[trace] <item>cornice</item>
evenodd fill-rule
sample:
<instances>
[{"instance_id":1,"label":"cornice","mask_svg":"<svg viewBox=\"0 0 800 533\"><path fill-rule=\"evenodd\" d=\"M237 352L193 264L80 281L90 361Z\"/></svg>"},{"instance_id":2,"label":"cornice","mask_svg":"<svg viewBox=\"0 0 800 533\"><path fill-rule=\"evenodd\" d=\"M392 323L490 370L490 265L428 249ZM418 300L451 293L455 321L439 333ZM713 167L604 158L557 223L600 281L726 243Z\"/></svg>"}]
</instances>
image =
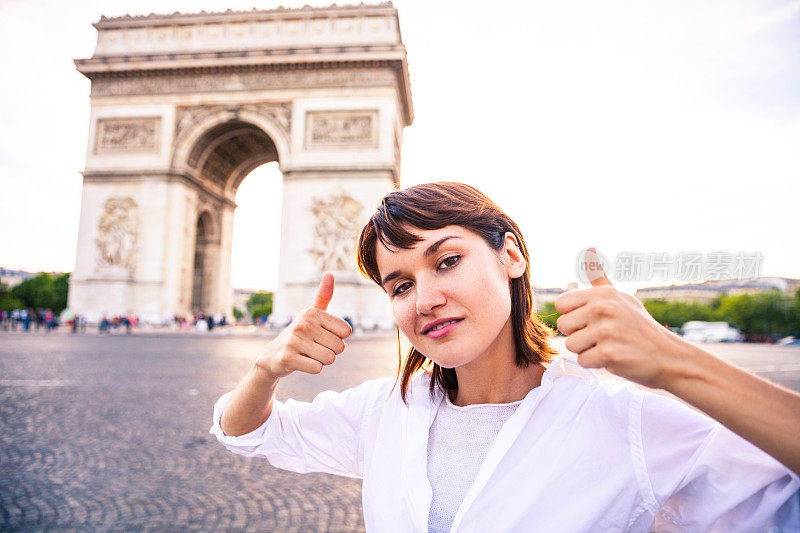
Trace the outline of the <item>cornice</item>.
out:
<instances>
[{"instance_id":1,"label":"cornice","mask_svg":"<svg viewBox=\"0 0 800 533\"><path fill-rule=\"evenodd\" d=\"M86 170L82 173L84 183L135 182L139 181L156 182L181 182L194 188L201 193L210 197L221 204L236 208L236 204L233 200L209 188L197 178L186 172L170 170Z\"/></svg>"},{"instance_id":2,"label":"cornice","mask_svg":"<svg viewBox=\"0 0 800 533\"><path fill-rule=\"evenodd\" d=\"M91 58L74 60L77 70L91 79L94 73L159 71L192 68L207 68L253 66L273 67L285 69L294 68L323 68L327 66L339 66L350 63L371 63L385 61L406 61L405 48L400 44L393 45L374 45L272 49L251 49L243 50L134 55L96 56Z\"/></svg>"},{"instance_id":3,"label":"cornice","mask_svg":"<svg viewBox=\"0 0 800 533\"><path fill-rule=\"evenodd\" d=\"M333 4L329 6L319 7L306 6L298 8L289 8L281 6L275 9L261 10L254 8L250 10L229 10L214 12L201 11L196 13L186 13L176 12L169 14L126 15L114 17L101 16L100 20L92 25L98 29L109 29L151 27L155 26L225 22L271 20L285 20L311 18L327 18L361 16L381 16L396 14L397 10L390 1L377 4L371 4L341 5Z\"/></svg>"},{"instance_id":4,"label":"cornice","mask_svg":"<svg viewBox=\"0 0 800 533\"><path fill-rule=\"evenodd\" d=\"M237 63L229 56L215 65L206 59L198 58L189 63L172 64L161 62L133 62L125 63L126 67L109 68L108 62L103 62L98 58L75 60L77 70L92 81L125 78L144 78L167 75L176 76L182 75L221 74L268 71L275 72L309 70L372 68L389 68L395 72L396 84L401 101L405 125L409 125L413 122L414 114L407 64L404 51L396 53L393 58L387 58L385 52L381 52L379 58L344 59L322 61L299 57L297 62L287 62L281 58L275 58L276 62L254 61ZM239 57L253 59L253 56L243 55ZM194 57L199 54L186 54Z\"/></svg>"}]
</instances>

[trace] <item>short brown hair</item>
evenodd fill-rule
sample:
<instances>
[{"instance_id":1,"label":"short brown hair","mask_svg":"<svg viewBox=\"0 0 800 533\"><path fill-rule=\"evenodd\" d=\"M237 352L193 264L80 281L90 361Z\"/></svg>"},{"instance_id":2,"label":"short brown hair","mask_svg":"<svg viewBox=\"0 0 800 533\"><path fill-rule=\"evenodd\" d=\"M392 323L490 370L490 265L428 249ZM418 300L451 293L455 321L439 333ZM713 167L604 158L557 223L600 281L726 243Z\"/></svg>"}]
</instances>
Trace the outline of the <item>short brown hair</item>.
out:
<instances>
[{"instance_id":1,"label":"short brown hair","mask_svg":"<svg viewBox=\"0 0 800 533\"><path fill-rule=\"evenodd\" d=\"M510 280L512 325L516 352L515 364L520 367L550 361L558 352L548 344L548 338L553 332L534 313L533 292L530 282L530 259L521 231L515 222L485 195L472 186L455 182L439 182L418 185L390 193L382 199L376 211L361 231L357 256L359 270L381 287L381 278L376 261L376 249L378 242L387 247L410 249L422 238L408 231L409 227L425 230L435 230L451 225L461 226L481 236L493 250L499 251L503 246L506 232L514 233L527 267L522 276ZM412 375L420 368L431 373L430 392L433 396L435 383L446 391L458 389L456 371L451 368L443 368L412 347L403 366L400 359L398 366L398 378L402 371L401 396L406 404L407 389ZM432 364L430 371L425 367Z\"/></svg>"}]
</instances>

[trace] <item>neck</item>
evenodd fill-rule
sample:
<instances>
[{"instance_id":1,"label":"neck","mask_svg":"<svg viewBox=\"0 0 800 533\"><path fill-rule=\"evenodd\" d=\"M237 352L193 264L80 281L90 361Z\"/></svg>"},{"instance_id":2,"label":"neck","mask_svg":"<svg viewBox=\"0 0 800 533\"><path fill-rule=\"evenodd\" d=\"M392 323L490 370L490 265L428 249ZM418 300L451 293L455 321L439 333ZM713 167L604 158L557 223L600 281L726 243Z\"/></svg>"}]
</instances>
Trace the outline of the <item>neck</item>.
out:
<instances>
[{"instance_id":1,"label":"neck","mask_svg":"<svg viewBox=\"0 0 800 533\"><path fill-rule=\"evenodd\" d=\"M542 364L533 364L525 368L519 367L515 364L516 352L513 337L513 327L509 319L498 337L498 341L483 354L468 363L455 368L459 390L451 392L450 397L452 404L459 406L488 403L509 403L523 399L531 390L539 386L545 369Z\"/></svg>"}]
</instances>

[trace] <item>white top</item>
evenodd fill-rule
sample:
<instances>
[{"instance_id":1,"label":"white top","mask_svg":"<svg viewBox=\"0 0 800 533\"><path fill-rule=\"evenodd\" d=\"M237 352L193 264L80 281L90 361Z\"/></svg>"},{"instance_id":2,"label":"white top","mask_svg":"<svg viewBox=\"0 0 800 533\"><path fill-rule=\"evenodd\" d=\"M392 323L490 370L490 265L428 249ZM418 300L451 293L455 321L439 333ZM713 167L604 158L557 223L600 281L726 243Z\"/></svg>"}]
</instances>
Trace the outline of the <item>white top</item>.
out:
<instances>
[{"instance_id":1,"label":"white top","mask_svg":"<svg viewBox=\"0 0 800 533\"><path fill-rule=\"evenodd\" d=\"M427 474L432 490L432 501L429 514L428 529L429 533L446 533L450 531L452 522L486 455L505 421L512 415L521 401L502 404L478 404L466 406L456 406L452 404L448 395L444 394L444 399L441 403L429 432Z\"/></svg>"},{"instance_id":2,"label":"white top","mask_svg":"<svg viewBox=\"0 0 800 533\"><path fill-rule=\"evenodd\" d=\"M451 532L648 531L716 531L725 532L765 530L772 526L788 531L800 530L800 479L780 463L709 418L672 399L646 392L623 380L599 381L594 373L579 366L574 356L561 355L546 369L540 387L530 391L499 431L453 520ZM436 387L433 399L428 393L429 373L413 377L408 407L400 399L400 384L392 378L375 379L340 393L325 390L311 402L277 401L266 423L245 436L225 437L218 423L231 394L224 394L215 405L211 431L231 452L265 458L275 467L298 472L316 471L361 478L364 519L368 532L426 532L433 492L426 473L429 429L444 395Z\"/></svg>"}]
</instances>

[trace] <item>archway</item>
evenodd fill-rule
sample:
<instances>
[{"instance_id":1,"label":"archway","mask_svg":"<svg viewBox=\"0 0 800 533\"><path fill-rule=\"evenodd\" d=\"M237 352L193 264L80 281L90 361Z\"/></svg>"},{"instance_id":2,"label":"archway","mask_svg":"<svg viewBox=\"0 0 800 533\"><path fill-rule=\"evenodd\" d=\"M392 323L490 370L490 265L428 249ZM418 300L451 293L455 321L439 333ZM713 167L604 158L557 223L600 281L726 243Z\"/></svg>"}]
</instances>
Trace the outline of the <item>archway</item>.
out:
<instances>
[{"instance_id":1,"label":"archway","mask_svg":"<svg viewBox=\"0 0 800 533\"><path fill-rule=\"evenodd\" d=\"M260 166L247 175L236 190L235 201L237 205L234 214L231 271L231 284L234 291L234 306L241 312L246 312L246 302L253 291L269 291L274 293L278 286L278 272L280 248L283 176L276 161Z\"/></svg>"},{"instance_id":2,"label":"archway","mask_svg":"<svg viewBox=\"0 0 800 533\"><path fill-rule=\"evenodd\" d=\"M195 238L192 281L191 306L191 314L208 313L208 307L211 303L210 298L210 290L213 286L214 264L219 243L215 234L213 217L208 211L204 211L197 219Z\"/></svg>"},{"instance_id":3,"label":"archway","mask_svg":"<svg viewBox=\"0 0 800 533\"><path fill-rule=\"evenodd\" d=\"M264 130L253 122L269 123L269 117L249 115L253 121L243 120L241 108L213 113L201 121L185 135L184 145L175 154L186 159L175 161L204 186L197 209L200 213L195 233L195 242L192 268L191 299L191 311L195 314L199 312L231 315L233 306L233 291L230 282L232 264L235 199L239 188L244 179L260 166L279 162L279 152L275 142ZM219 227L220 231L214 232L213 227Z\"/></svg>"},{"instance_id":4,"label":"archway","mask_svg":"<svg viewBox=\"0 0 800 533\"><path fill-rule=\"evenodd\" d=\"M279 157L275 143L265 131L255 124L243 120L237 115L206 130L196 141L186 160L187 165L197 177L201 179L206 186L222 194L228 199L233 199L241 181L257 167L268 162L277 162Z\"/></svg>"}]
</instances>

